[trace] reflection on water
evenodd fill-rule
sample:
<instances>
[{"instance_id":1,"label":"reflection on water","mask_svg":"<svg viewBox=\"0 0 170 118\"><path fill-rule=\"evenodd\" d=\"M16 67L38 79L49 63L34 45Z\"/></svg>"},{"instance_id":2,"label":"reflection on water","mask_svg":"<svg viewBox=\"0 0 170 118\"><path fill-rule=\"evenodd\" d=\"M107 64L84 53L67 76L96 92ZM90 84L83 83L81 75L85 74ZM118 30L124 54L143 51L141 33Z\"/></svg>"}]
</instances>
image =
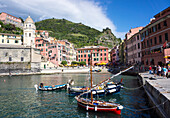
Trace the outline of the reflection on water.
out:
<instances>
[{"instance_id":1,"label":"reflection on water","mask_svg":"<svg viewBox=\"0 0 170 118\"><path fill-rule=\"evenodd\" d=\"M44 83L44 85L51 85L66 84L69 79L73 79L75 81L75 85L83 86L84 85L89 85L88 79L89 75L87 74L58 74L54 75L42 75L24 76L0 77L0 117L60 117L58 118L65 117L69 117L76 118L74 117L85 118L108 118L133 117L151 117L151 111L145 111L141 112L131 111L127 109L122 109L122 116L109 113L87 112L77 107L77 103L74 97L68 96L66 90L49 92L47 91L41 91L35 92L34 84ZM141 109L148 108L148 104L145 93L142 89L132 91L130 90L123 89L120 93L104 97L96 98L100 100L113 101L131 109ZM114 82L119 82L122 77L124 82L125 86L131 88L138 87L138 83L136 77L128 76L119 76L113 79ZM95 84L105 79L110 77L112 75L106 74L93 74L93 83Z\"/></svg>"}]
</instances>

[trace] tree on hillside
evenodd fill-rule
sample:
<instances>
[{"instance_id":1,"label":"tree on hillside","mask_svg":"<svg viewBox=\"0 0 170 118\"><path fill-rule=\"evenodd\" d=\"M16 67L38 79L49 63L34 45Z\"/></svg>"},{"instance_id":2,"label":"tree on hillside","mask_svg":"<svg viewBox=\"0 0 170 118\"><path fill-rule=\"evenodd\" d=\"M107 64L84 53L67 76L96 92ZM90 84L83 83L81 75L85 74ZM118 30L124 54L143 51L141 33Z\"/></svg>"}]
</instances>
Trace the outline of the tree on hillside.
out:
<instances>
[{"instance_id":1,"label":"tree on hillside","mask_svg":"<svg viewBox=\"0 0 170 118\"><path fill-rule=\"evenodd\" d=\"M5 27L4 26L4 25L2 21L0 21L1 28Z\"/></svg>"},{"instance_id":2,"label":"tree on hillside","mask_svg":"<svg viewBox=\"0 0 170 118\"><path fill-rule=\"evenodd\" d=\"M24 21L20 16L19 18L21 19L22 23L24 23Z\"/></svg>"}]
</instances>

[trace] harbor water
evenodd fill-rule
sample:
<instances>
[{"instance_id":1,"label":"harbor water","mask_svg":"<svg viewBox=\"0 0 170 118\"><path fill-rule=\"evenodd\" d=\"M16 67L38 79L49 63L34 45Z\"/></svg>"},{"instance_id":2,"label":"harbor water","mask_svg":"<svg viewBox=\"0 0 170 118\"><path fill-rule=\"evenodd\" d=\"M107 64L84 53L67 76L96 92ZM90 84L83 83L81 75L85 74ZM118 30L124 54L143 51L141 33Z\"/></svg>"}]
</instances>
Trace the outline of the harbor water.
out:
<instances>
[{"instance_id":1,"label":"harbor water","mask_svg":"<svg viewBox=\"0 0 170 118\"><path fill-rule=\"evenodd\" d=\"M150 107L148 103L147 97L143 89L121 89L120 93L115 94L107 96L98 97L97 99L108 101L113 101L124 106L124 108L121 115L116 115L112 113L103 113L86 111L82 109L77 107L77 103L73 96L69 96L67 93L67 90L51 91L36 91L34 87L35 84L44 83L44 85L51 85L66 84L69 79L73 79L76 86L80 86L89 85L89 74L55 74L53 75L42 75L20 76L14 76L10 77L8 76L0 77L0 118L12 118L10 117L24 118L31 117L44 118L48 117L49 118L55 117L60 118L121 118L119 117L126 118L147 118L156 117L151 110L143 110ZM113 78L112 81L119 82L123 77L123 82L125 87L130 88L134 88L139 87L137 77L131 76L120 75L120 76ZM111 74L93 74L93 84L99 83L101 81L107 78L111 77Z\"/></svg>"}]
</instances>

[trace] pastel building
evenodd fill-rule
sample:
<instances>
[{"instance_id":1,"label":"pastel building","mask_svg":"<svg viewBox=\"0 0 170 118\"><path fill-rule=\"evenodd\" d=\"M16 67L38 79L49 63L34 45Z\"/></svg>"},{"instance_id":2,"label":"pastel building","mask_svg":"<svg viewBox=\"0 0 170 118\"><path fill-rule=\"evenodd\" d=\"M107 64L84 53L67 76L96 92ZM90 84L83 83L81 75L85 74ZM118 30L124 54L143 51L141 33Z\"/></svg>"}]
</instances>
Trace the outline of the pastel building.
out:
<instances>
[{"instance_id":1,"label":"pastel building","mask_svg":"<svg viewBox=\"0 0 170 118\"><path fill-rule=\"evenodd\" d=\"M126 33L124 41L125 43L125 63L127 64L131 64L129 63L133 61L131 60L133 57L134 55L136 57L133 51L133 50L137 49L135 47L137 39L136 41L136 38L132 37L132 36L140 31L143 27L139 27L131 29L130 29L128 33Z\"/></svg>"},{"instance_id":2,"label":"pastel building","mask_svg":"<svg viewBox=\"0 0 170 118\"><path fill-rule=\"evenodd\" d=\"M11 24L15 25L17 27L23 28L23 24L21 20L21 19L6 13L2 12L0 15L0 19L3 23L8 24L10 23Z\"/></svg>"},{"instance_id":3,"label":"pastel building","mask_svg":"<svg viewBox=\"0 0 170 118\"><path fill-rule=\"evenodd\" d=\"M98 63L108 63L109 59L108 61L108 47L98 46L86 46L82 48L78 48L77 51L77 61L81 62L84 61L87 63L85 64L89 64L90 60L89 58L91 53L92 53L92 65L94 65Z\"/></svg>"},{"instance_id":4,"label":"pastel building","mask_svg":"<svg viewBox=\"0 0 170 118\"><path fill-rule=\"evenodd\" d=\"M4 44L17 45L22 45L22 39L21 35L12 34L4 33L0 33L0 44Z\"/></svg>"},{"instance_id":5,"label":"pastel building","mask_svg":"<svg viewBox=\"0 0 170 118\"><path fill-rule=\"evenodd\" d=\"M66 62L67 60L67 64L70 65L72 61L76 61L76 52L74 48L74 45L66 40L60 40L56 41L58 42L58 51L59 63L60 63L65 60Z\"/></svg>"},{"instance_id":6,"label":"pastel building","mask_svg":"<svg viewBox=\"0 0 170 118\"><path fill-rule=\"evenodd\" d=\"M58 46L57 41L53 40L51 40L49 45L48 46L48 51L49 61L56 65L57 67L59 65L58 60Z\"/></svg>"},{"instance_id":7,"label":"pastel building","mask_svg":"<svg viewBox=\"0 0 170 118\"><path fill-rule=\"evenodd\" d=\"M142 55L141 54L141 42L140 33L139 32L135 34L128 39L130 40L127 40L127 59L128 57L127 61L128 59L128 64L130 65L137 64L141 64L141 59Z\"/></svg>"},{"instance_id":8,"label":"pastel building","mask_svg":"<svg viewBox=\"0 0 170 118\"><path fill-rule=\"evenodd\" d=\"M140 31L142 43L142 62L145 66L154 65L160 65L164 64L168 62L168 59L165 59L164 57L169 55L170 37L170 7L168 7L168 8L155 15L153 19L151 19L150 23L146 26Z\"/></svg>"},{"instance_id":9,"label":"pastel building","mask_svg":"<svg viewBox=\"0 0 170 118\"><path fill-rule=\"evenodd\" d=\"M49 41L44 39L40 37L36 37L35 40L35 48L39 49L42 56L46 58L48 58L48 45L51 43Z\"/></svg>"},{"instance_id":10,"label":"pastel building","mask_svg":"<svg viewBox=\"0 0 170 118\"><path fill-rule=\"evenodd\" d=\"M110 52L111 61L110 61L112 65L118 64L119 62L119 46L116 46L112 48Z\"/></svg>"}]
</instances>

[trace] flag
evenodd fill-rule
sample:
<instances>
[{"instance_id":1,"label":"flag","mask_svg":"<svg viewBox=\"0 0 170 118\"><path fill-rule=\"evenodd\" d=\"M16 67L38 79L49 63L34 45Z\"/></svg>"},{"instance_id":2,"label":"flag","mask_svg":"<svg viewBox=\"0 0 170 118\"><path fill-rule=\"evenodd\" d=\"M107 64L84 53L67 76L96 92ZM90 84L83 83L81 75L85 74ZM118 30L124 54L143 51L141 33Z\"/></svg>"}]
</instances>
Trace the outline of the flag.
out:
<instances>
[{"instance_id":1,"label":"flag","mask_svg":"<svg viewBox=\"0 0 170 118\"><path fill-rule=\"evenodd\" d=\"M166 48L166 45L167 41L165 41L164 45L163 43L163 48Z\"/></svg>"}]
</instances>

